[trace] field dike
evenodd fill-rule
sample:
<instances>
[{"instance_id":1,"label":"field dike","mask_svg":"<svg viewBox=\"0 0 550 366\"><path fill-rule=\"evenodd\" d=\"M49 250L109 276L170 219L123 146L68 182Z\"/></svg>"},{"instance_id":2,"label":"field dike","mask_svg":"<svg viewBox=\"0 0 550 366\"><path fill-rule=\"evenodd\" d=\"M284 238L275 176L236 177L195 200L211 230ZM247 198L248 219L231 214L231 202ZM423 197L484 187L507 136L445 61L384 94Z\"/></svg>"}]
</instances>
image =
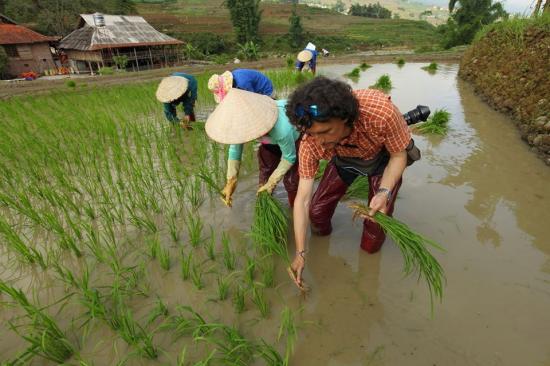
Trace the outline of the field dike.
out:
<instances>
[{"instance_id":1,"label":"field dike","mask_svg":"<svg viewBox=\"0 0 550 366\"><path fill-rule=\"evenodd\" d=\"M548 65L550 58L550 18L548 14L534 19L513 19L495 24L483 29L469 49L465 52L460 64L459 76L472 84L477 92L494 108L511 116L518 127L522 138L530 145L532 150L550 166L550 76Z\"/></svg>"}]
</instances>

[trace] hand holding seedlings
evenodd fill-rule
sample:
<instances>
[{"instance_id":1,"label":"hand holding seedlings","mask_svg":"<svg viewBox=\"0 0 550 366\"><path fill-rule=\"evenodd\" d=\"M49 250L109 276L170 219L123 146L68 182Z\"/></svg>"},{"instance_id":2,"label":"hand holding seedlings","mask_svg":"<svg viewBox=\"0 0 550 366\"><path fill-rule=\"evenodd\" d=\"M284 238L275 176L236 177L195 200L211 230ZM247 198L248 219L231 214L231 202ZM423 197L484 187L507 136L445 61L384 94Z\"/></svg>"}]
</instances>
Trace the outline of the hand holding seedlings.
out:
<instances>
[{"instance_id":1,"label":"hand holding seedlings","mask_svg":"<svg viewBox=\"0 0 550 366\"><path fill-rule=\"evenodd\" d=\"M236 177L233 177L229 178L226 184L221 193L222 193L222 200L228 207L232 207L232 195L234 192L236 188L237 184L237 179Z\"/></svg>"},{"instance_id":2,"label":"hand holding seedlings","mask_svg":"<svg viewBox=\"0 0 550 366\"><path fill-rule=\"evenodd\" d=\"M302 275L305 265L305 251L301 251L296 253L296 255L292 263L287 269L289 275L299 289L303 292L309 291L309 288L305 284L303 280Z\"/></svg>"}]
</instances>

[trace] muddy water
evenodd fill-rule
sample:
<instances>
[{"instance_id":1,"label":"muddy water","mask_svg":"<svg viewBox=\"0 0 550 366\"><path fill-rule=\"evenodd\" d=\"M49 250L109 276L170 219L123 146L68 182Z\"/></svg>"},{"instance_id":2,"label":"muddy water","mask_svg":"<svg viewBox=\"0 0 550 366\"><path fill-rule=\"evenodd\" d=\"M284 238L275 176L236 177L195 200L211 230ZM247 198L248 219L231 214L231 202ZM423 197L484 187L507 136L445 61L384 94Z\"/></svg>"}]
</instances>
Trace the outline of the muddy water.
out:
<instances>
[{"instance_id":1,"label":"muddy water","mask_svg":"<svg viewBox=\"0 0 550 366\"><path fill-rule=\"evenodd\" d=\"M292 365L550 365L550 170L527 149L509 118L492 110L477 97L468 86L457 80L457 65L443 65L433 76L420 69L426 64L407 64L401 69L395 65L383 64L368 69L352 84L354 88L366 88L384 73L390 74L394 87L391 92L392 100L404 112L422 103L432 109L445 108L452 114L449 134L444 137L414 136L423 154L422 160L406 170L397 205L395 216L423 234L443 244L447 251L436 255L446 272L447 282L442 303L437 303L431 317L429 297L424 285L410 278L402 278L402 259L397 247L388 239L379 254L369 255L358 248L362 225L352 224L350 211L341 203L333 220L334 232L329 237L312 237L305 277L313 289L309 298L302 302L304 324ZM322 73L331 76L341 76L357 65L338 65L320 68ZM294 301L301 301L295 293Z\"/></svg>"}]
</instances>

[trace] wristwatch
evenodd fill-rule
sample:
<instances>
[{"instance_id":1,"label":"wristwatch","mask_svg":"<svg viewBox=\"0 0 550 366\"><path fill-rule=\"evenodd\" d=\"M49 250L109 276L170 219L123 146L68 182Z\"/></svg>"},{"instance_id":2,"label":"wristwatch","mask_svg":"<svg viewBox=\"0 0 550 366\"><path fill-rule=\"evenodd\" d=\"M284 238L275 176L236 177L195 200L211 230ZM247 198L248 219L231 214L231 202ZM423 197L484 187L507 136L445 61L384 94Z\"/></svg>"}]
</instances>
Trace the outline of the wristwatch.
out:
<instances>
[{"instance_id":1,"label":"wristwatch","mask_svg":"<svg viewBox=\"0 0 550 366\"><path fill-rule=\"evenodd\" d=\"M386 188L378 188L375 193L377 194L382 193L384 193L387 197L387 201L389 201L391 199L392 195L392 191Z\"/></svg>"}]
</instances>

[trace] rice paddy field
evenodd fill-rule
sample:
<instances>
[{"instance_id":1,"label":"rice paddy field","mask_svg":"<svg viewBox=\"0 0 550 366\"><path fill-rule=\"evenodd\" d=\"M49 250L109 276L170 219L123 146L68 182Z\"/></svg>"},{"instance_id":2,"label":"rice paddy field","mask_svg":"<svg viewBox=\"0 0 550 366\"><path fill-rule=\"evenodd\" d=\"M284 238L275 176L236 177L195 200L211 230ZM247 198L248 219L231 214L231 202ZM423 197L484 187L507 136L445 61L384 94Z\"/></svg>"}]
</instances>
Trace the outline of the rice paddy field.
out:
<instances>
[{"instance_id":1,"label":"rice paddy field","mask_svg":"<svg viewBox=\"0 0 550 366\"><path fill-rule=\"evenodd\" d=\"M381 251L371 256L358 249L362 225L353 224L349 204L339 204L333 219L334 232L328 237L311 237L304 278L311 290L305 297L292 283L284 269L294 250L292 235L283 239L285 227L257 219L255 210L277 210L282 215L288 214L284 189L276 189L273 202L257 195L257 165L253 146L246 146L239 184L230 209L220 201L218 189L225 181L226 146L211 142L197 122L192 132L169 126L154 95L157 82L92 88L79 87L40 96L16 97L0 102L0 169L0 365L327 365L331 366L352 365L550 365L547 336L550 322L550 210L550 171L520 143L516 129L506 117L490 109L457 76L458 65L441 63L433 74L422 69L429 64L407 62L403 64L355 64L320 66L319 73L348 81L355 89L375 85L383 75L393 101L403 113L421 104L448 114L434 131L414 132L414 138L423 155L421 160L406 170L394 217L444 248L432 253L446 275L434 302L424 281L404 274L404 258L397 244L388 238ZM282 98L305 78L284 70L267 71ZM197 119L204 120L215 105L205 86L209 74L200 74ZM259 240L258 234L269 230L279 241Z\"/></svg>"}]
</instances>

